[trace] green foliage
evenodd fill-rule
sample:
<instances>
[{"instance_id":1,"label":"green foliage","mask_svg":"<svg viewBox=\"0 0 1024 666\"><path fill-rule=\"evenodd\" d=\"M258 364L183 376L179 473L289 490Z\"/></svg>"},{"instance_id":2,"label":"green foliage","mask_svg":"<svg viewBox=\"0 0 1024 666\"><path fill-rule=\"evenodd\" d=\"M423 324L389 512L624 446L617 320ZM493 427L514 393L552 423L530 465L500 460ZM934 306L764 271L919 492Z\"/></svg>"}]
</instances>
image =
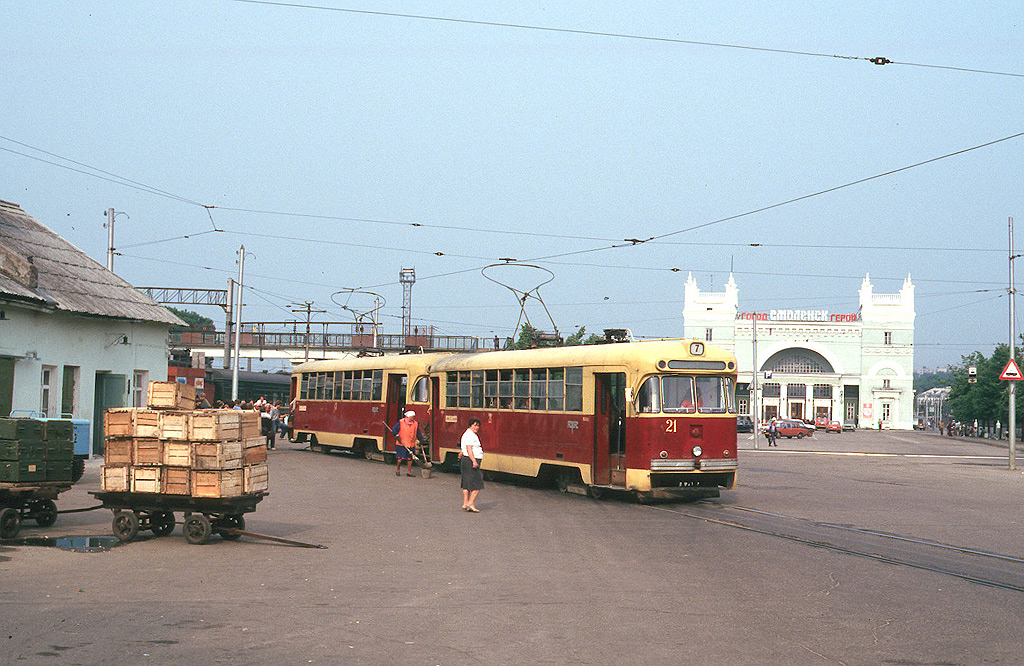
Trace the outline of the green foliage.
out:
<instances>
[{"instance_id":1,"label":"green foliage","mask_svg":"<svg viewBox=\"0 0 1024 666\"><path fill-rule=\"evenodd\" d=\"M579 328L575 333L567 337L564 342L564 346L576 346L584 344L583 339L586 330L585 326Z\"/></svg>"},{"instance_id":2,"label":"green foliage","mask_svg":"<svg viewBox=\"0 0 1024 666\"><path fill-rule=\"evenodd\" d=\"M215 330L215 326L213 320L191 311L168 307L168 309L188 324L188 330L200 330L207 328L210 330ZM183 330L181 327L172 327L172 330L178 331Z\"/></svg>"},{"instance_id":3,"label":"green foliage","mask_svg":"<svg viewBox=\"0 0 1024 666\"><path fill-rule=\"evenodd\" d=\"M539 335L540 331L528 323L524 323L521 328L517 340L507 348L512 349L526 349L546 347L571 346L598 344L605 343L604 337L592 334L584 340L583 337L586 331L586 327L581 327L574 333L562 341L548 340L542 340Z\"/></svg>"},{"instance_id":4,"label":"green foliage","mask_svg":"<svg viewBox=\"0 0 1024 666\"><path fill-rule=\"evenodd\" d=\"M919 394L933 388L951 386L955 374L949 370L944 372L940 372L921 375L914 378L914 387L915 393Z\"/></svg>"},{"instance_id":5,"label":"green foliage","mask_svg":"<svg viewBox=\"0 0 1024 666\"><path fill-rule=\"evenodd\" d=\"M1009 345L998 345L989 358L978 351L963 357L961 366L953 369L949 404L952 417L956 420L965 423L971 423L976 419L981 424L993 424L997 421L1008 422L1008 381L1000 380L999 376L1009 361ZM1019 423L1024 416L1024 400L1016 400L1016 418ZM968 383L968 369L971 365L977 368L977 383ZM1020 363L1020 350L1016 350L1018 366Z\"/></svg>"}]
</instances>

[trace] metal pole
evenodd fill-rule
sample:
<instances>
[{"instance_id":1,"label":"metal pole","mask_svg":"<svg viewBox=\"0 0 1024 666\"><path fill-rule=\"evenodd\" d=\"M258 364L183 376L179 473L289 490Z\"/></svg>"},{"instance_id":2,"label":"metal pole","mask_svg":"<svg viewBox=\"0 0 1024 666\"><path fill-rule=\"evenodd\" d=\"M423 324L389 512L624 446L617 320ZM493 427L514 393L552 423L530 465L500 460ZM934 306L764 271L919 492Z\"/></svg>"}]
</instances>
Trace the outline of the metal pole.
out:
<instances>
[{"instance_id":1,"label":"metal pole","mask_svg":"<svg viewBox=\"0 0 1024 666\"><path fill-rule=\"evenodd\" d=\"M1015 292L1013 263L1015 258L1014 253L1013 218L1009 217L1009 348L1010 358L1015 360ZM1009 380L1009 470L1017 470L1015 446L1016 426L1015 391L1016 380Z\"/></svg>"},{"instance_id":2,"label":"metal pole","mask_svg":"<svg viewBox=\"0 0 1024 666\"><path fill-rule=\"evenodd\" d=\"M235 362L232 369L232 400L238 400L238 376L240 361L239 351L240 347L240 336L242 325L242 319L241 319L243 296L244 262L245 252L243 244L238 251L239 257L238 297L235 309L235 329L234 352Z\"/></svg>"},{"instance_id":3,"label":"metal pole","mask_svg":"<svg viewBox=\"0 0 1024 666\"><path fill-rule=\"evenodd\" d=\"M225 342L224 359L224 369L230 369L232 366L232 355L231 340L233 311L234 293L234 279L229 277L228 302L226 312Z\"/></svg>"},{"instance_id":4,"label":"metal pole","mask_svg":"<svg viewBox=\"0 0 1024 666\"><path fill-rule=\"evenodd\" d=\"M114 226L115 212L114 208L108 208L107 213L108 243L107 258L106 267L108 271L113 271L114 239Z\"/></svg>"},{"instance_id":5,"label":"metal pole","mask_svg":"<svg viewBox=\"0 0 1024 666\"><path fill-rule=\"evenodd\" d=\"M753 314L752 345L752 373L751 396L751 405L753 428L754 449L758 449L758 442L760 419L759 420L760 411L758 407L757 394L757 376L759 369L757 362L757 313L756 310Z\"/></svg>"}]
</instances>

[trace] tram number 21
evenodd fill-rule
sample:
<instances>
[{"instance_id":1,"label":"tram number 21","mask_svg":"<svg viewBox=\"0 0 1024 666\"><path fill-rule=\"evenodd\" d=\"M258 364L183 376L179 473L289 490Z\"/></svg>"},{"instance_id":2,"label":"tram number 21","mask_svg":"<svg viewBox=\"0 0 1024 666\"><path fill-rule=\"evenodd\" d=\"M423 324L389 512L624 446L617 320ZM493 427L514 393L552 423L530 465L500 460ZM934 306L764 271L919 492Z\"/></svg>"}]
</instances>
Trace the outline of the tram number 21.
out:
<instances>
[{"instance_id":1,"label":"tram number 21","mask_svg":"<svg viewBox=\"0 0 1024 666\"><path fill-rule=\"evenodd\" d=\"M673 419L667 419L665 423L665 433L677 433L677 420Z\"/></svg>"}]
</instances>

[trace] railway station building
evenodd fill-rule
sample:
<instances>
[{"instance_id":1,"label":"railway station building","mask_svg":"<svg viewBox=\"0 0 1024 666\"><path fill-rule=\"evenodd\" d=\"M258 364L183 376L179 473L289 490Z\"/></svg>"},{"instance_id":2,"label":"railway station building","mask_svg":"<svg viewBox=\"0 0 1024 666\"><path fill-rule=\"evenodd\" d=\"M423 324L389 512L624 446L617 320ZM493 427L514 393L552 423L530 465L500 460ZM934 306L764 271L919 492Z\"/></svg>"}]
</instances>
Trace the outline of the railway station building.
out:
<instances>
[{"instance_id":1,"label":"railway station building","mask_svg":"<svg viewBox=\"0 0 1024 666\"><path fill-rule=\"evenodd\" d=\"M854 312L835 313L825 309L774 309L750 311L740 309L738 287L731 273L723 291L702 293L691 273L684 287L684 335L733 351L738 361L737 400L740 413L753 414L753 405L757 405L761 422L775 417L807 420L822 417L862 428L912 429L914 421L913 359L914 321L914 287L908 276L897 294L875 293L869 275L864 278L859 291L859 308Z\"/></svg>"}]
</instances>

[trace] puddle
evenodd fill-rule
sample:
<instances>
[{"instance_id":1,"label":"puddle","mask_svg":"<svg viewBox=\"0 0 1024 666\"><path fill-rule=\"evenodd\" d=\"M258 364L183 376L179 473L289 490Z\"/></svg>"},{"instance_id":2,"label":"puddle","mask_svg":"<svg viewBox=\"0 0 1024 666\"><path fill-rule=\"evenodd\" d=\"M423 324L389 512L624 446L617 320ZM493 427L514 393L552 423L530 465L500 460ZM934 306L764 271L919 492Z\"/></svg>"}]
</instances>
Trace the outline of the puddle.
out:
<instances>
[{"instance_id":1,"label":"puddle","mask_svg":"<svg viewBox=\"0 0 1024 666\"><path fill-rule=\"evenodd\" d=\"M4 546L32 546L49 547L76 552L104 552L123 543L115 536L86 536L84 537L29 537L10 539L2 541Z\"/></svg>"}]
</instances>

